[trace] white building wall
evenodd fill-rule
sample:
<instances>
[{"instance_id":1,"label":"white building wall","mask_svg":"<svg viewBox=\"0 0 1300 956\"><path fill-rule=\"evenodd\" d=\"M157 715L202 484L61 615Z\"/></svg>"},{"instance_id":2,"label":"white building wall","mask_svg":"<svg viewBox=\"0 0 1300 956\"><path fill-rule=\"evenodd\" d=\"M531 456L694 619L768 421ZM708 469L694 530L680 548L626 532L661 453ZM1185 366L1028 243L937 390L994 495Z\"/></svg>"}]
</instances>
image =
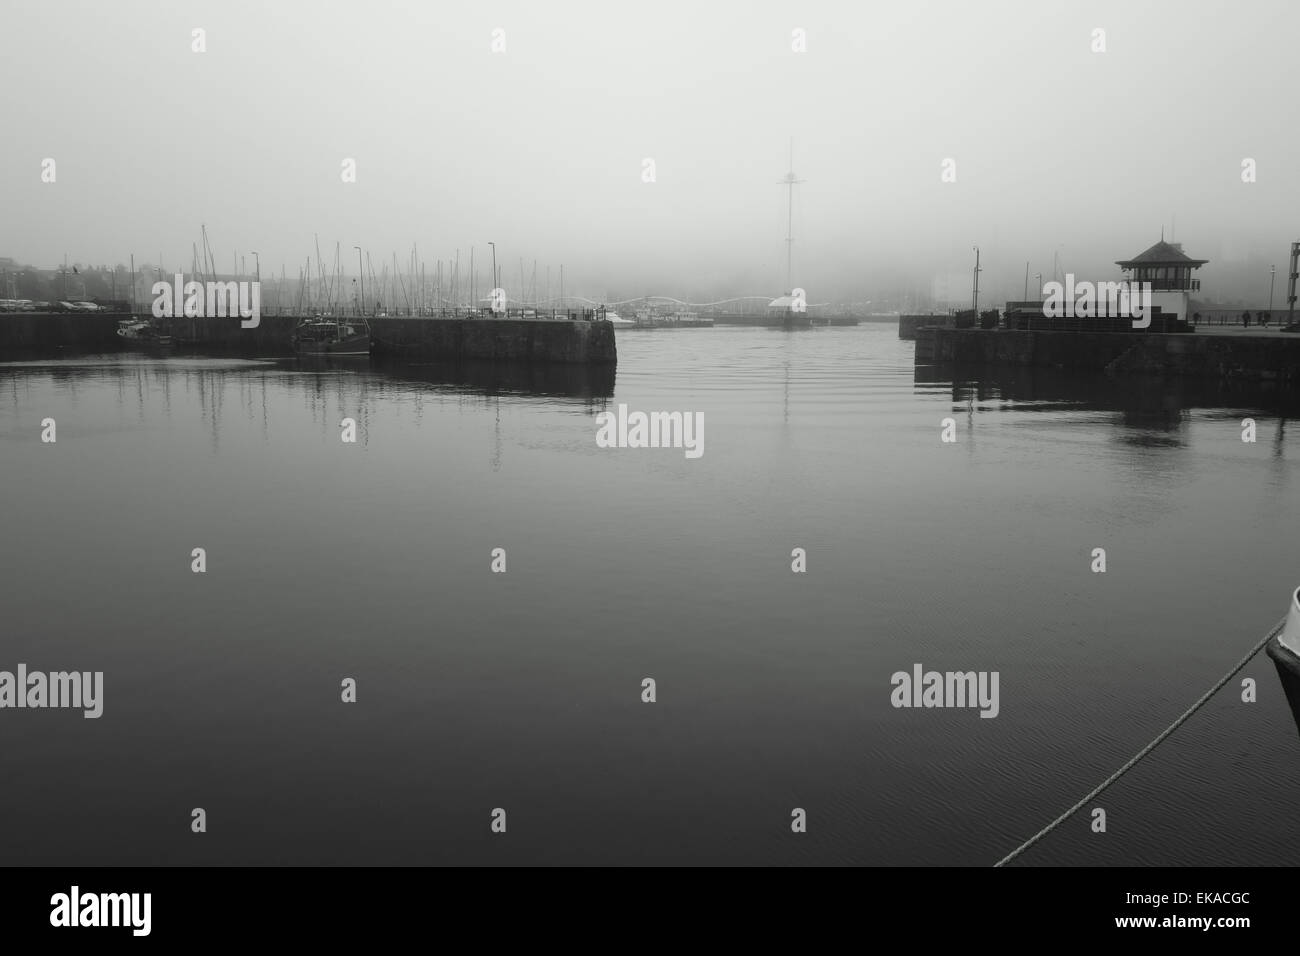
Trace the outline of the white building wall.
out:
<instances>
[{"instance_id":1,"label":"white building wall","mask_svg":"<svg viewBox=\"0 0 1300 956\"><path fill-rule=\"evenodd\" d=\"M1175 291L1153 291L1151 295L1151 305L1160 309L1163 316L1172 316L1186 321L1189 317L1190 296L1187 292Z\"/></svg>"}]
</instances>

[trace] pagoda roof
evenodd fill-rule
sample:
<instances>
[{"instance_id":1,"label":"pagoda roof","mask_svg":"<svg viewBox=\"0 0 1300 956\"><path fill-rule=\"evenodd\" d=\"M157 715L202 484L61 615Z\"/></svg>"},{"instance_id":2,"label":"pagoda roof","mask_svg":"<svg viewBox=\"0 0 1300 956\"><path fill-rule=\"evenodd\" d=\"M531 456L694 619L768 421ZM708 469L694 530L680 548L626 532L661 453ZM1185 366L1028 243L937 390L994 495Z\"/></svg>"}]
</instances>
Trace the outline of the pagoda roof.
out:
<instances>
[{"instance_id":1,"label":"pagoda roof","mask_svg":"<svg viewBox=\"0 0 1300 956\"><path fill-rule=\"evenodd\" d=\"M1193 259L1182 252L1181 246L1169 243L1163 240L1158 242L1130 260L1115 261L1121 268L1128 269L1136 266L1159 265L1170 265L1198 267L1207 263L1208 260Z\"/></svg>"}]
</instances>

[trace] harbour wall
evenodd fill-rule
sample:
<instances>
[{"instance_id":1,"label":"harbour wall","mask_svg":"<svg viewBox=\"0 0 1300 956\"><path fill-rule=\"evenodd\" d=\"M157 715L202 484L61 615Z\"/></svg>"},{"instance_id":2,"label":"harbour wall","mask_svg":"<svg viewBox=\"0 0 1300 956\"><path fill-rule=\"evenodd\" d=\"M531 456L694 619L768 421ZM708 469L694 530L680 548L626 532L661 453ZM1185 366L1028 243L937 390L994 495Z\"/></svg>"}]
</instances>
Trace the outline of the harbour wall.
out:
<instances>
[{"instance_id":1,"label":"harbour wall","mask_svg":"<svg viewBox=\"0 0 1300 956\"><path fill-rule=\"evenodd\" d=\"M385 317L369 319L376 351L414 360L457 361L472 359L573 364L616 363L615 331L610 322L560 319L475 319ZM0 353L15 350L115 351L136 346L116 335L117 323L132 316L118 313L18 313L0 313ZM239 317L193 317L172 319L169 328L176 348L256 356L292 355L290 340L301 316L261 315L258 327L243 329Z\"/></svg>"},{"instance_id":2,"label":"harbour wall","mask_svg":"<svg viewBox=\"0 0 1300 956\"><path fill-rule=\"evenodd\" d=\"M1033 331L926 328L917 331L915 358L916 365L1000 365L1118 373L1138 373L1300 384L1300 337L1117 332Z\"/></svg>"},{"instance_id":3,"label":"harbour wall","mask_svg":"<svg viewBox=\"0 0 1300 956\"><path fill-rule=\"evenodd\" d=\"M410 358L437 360L484 359L498 361L549 362L572 364L593 364L616 363L615 327L608 321L525 319L465 319L377 318L370 321L376 352Z\"/></svg>"},{"instance_id":4,"label":"harbour wall","mask_svg":"<svg viewBox=\"0 0 1300 956\"><path fill-rule=\"evenodd\" d=\"M936 327L951 328L955 327L956 316L952 314L930 314L926 315L916 314L908 315L900 314L898 320L898 334L900 339L913 340L917 338L917 330L923 327Z\"/></svg>"},{"instance_id":5,"label":"harbour wall","mask_svg":"<svg viewBox=\"0 0 1300 956\"><path fill-rule=\"evenodd\" d=\"M130 318L130 314L108 313L83 314L69 313L2 312L0 316L0 352L13 350L50 352L60 349L76 351L116 351L123 341L116 333L118 322Z\"/></svg>"}]
</instances>

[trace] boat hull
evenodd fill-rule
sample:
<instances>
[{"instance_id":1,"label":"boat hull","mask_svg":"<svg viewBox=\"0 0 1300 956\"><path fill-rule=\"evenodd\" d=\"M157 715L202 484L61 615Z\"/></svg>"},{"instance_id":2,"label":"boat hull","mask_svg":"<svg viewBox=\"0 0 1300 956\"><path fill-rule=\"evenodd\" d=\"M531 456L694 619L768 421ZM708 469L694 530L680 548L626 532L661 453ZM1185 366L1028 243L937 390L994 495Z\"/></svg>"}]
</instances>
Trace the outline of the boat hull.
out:
<instances>
[{"instance_id":1,"label":"boat hull","mask_svg":"<svg viewBox=\"0 0 1300 956\"><path fill-rule=\"evenodd\" d=\"M1300 590L1293 593L1286 620L1282 632L1267 642L1266 652L1273 661L1298 730L1300 732L1300 653L1296 652L1300 644Z\"/></svg>"},{"instance_id":2,"label":"boat hull","mask_svg":"<svg viewBox=\"0 0 1300 956\"><path fill-rule=\"evenodd\" d=\"M1298 731L1300 733L1300 657L1289 650L1275 637L1266 645L1266 652L1272 660Z\"/></svg>"},{"instance_id":3,"label":"boat hull","mask_svg":"<svg viewBox=\"0 0 1300 956\"><path fill-rule=\"evenodd\" d=\"M172 336L165 325L157 325L142 318L120 322L115 334L130 348L169 348L172 344Z\"/></svg>"},{"instance_id":4,"label":"boat hull","mask_svg":"<svg viewBox=\"0 0 1300 956\"><path fill-rule=\"evenodd\" d=\"M303 341L294 343L295 352L305 355L326 355L342 357L349 356L357 357L370 355L371 351L369 335L335 342Z\"/></svg>"},{"instance_id":5,"label":"boat hull","mask_svg":"<svg viewBox=\"0 0 1300 956\"><path fill-rule=\"evenodd\" d=\"M302 355L348 357L361 357L370 355L373 345L370 329L367 322L355 319L338 321L326 319L316 319L302 322L296 330L291 340L291 344L295 352Z\"/></svg>"},{"instance_id":6,"label":"boat hull","mask_svg":"<svg viewBox=\"0 0 1300 956\"><path fill-rule=\"evenodd\" d=\"M1294 655L1300 658L1300 588L1292 594L1285 624L1277 642Z\"/></svg>"}]
</instances>

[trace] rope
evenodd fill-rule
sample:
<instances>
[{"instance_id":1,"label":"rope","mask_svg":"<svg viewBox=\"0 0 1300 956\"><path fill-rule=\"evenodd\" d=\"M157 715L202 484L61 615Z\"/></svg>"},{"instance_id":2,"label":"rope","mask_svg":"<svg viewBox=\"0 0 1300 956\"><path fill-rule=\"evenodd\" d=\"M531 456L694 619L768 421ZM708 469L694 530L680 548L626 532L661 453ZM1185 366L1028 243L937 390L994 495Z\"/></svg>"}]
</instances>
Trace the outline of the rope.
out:
<instances>
[{"instance_id":1,"label":"rope","mask_svg":"<svg viewBox=\"0 0 1300 956\"><path fill-rule=\"evenodd\" d=\"M1017 857L1055 829L1136 765L1184 723L1230 680L1272 639L1282 631L1286 621L1285 616L1226 674L1208 691L1159 735L1108 778L1053 821L994 865L1000 867Z\"/></svg>"}]
</instances>

